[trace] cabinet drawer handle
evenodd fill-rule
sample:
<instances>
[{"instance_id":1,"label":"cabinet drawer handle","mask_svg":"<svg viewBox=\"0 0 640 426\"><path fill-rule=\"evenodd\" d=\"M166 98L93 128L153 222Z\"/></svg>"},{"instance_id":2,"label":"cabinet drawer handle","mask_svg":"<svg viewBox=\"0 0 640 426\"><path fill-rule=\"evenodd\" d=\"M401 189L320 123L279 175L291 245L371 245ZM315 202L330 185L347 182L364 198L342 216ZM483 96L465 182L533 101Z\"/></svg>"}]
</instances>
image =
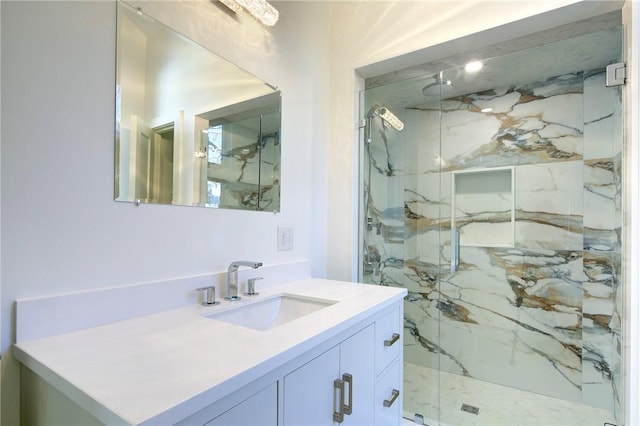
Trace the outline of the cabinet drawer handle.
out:
<instances>
[{"instance_id":1,"label":"cabinet drawer handle","mask_svg":"<svg viewBox=\"0 0 640 426\"><path fill-rule=\"evenodd\" d=\"M347 374L343 374L342 378L344 382L348 384L348 398L349 402L348 404L344 404L344 414L350 415L352 414L353 390L353 378L351 374L345 373Z\"/></svg>"},{"instance_id":2,"label":"cabinet drawer handle","mask_svg":"<svg viewBox=\"0 0 640 426\"><path fill-rule=\"evenodd\" d=\"M339 379L334 379L334 400L333 405L334 409L333 414L333 421L341 424L344 420L344 381ZM337 393L341 394L338 399Z\"/></svg>"},{"instance_id":3,"label":"cabinet drawer handle","mask_svg":"<svg viewBox=\"0 0 640 426\"><path fill-rule=\"evenodd\" d=\"M388 407L387 408L392 406L398 397L400 393L399 390L395 389L393 389L391 395L389 399L385 399L383 403L384 407Z\"/></svg>"},{"instance_id":4,"label":"cabinet drawer handle","mask_svg":"<svg viewBox=\"0 0 640 426\"><path fill-rule=\"evenodd\" d=\"M387 340L384 341L384 346L391 346L399 340L400 336L398 333L393 333L391 339Z\"/></svg>"}]
</instances>

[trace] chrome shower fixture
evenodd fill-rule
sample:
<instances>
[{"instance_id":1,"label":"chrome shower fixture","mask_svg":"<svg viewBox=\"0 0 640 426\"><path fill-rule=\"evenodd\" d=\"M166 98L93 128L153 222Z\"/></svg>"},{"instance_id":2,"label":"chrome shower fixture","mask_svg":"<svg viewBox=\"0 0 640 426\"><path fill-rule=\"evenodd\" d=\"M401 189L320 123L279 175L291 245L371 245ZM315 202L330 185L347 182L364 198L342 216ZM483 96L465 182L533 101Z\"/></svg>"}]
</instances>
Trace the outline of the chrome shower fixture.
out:
<instances>
[{"instance_id":1,"label":"chrome shower fixture","mask_svg":"<svg viewBox=\"0 0 640 426\"><path fill-rule=\"evenodd\" d=\"M383 122L386 126L390 126L398 131L402 131L404 127L404 123L394 114L390 110L385 107L382 107L378 105L374 105L369 111L366 117L370 117L374 114L382 118Z\"/></svg>"}]
</instances>

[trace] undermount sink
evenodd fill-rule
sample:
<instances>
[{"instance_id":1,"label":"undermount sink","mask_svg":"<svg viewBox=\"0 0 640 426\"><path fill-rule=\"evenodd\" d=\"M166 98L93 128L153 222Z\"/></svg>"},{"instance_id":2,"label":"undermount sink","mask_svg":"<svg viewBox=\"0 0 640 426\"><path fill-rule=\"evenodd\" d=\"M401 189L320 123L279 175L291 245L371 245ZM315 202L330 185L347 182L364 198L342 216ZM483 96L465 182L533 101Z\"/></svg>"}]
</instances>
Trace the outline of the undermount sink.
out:
<instances>
[{"instance_id":1,"label":"undermount sink","mask_svg":"<svg viewBox=\"0 0 640 426\"><path fill-rule=\"evenodd\" d=\"M283 294L261 301L244 305L222 312L206 316L208 318L225 322L257 330L266 330L283 324L302 317L309 314L336 303L335 301L293 295Z\"/></svg>"}]
</instances>

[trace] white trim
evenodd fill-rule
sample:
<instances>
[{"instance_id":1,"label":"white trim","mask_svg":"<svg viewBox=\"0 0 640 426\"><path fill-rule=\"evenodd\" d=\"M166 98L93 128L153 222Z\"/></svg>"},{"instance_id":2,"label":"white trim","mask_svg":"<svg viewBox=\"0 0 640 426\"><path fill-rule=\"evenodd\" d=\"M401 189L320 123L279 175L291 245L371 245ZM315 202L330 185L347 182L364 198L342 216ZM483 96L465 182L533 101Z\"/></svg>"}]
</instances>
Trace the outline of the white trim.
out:
<instances>
[{"instance_id":1,"label":"white trim","mask_svg":"<svg viewBox=\"0 0 640 426\"><path fill-rule=\"evenodd\" d=\"M623 353L625 384L624 412L626 417L621 423L631 426L640 425L640 339L640 285L640 184L640 149L638 145L640 134L640 106L638 92L640 84L640 54L640 9L635 1L627 1L623 10L623 21L626 31L625 35L627 70L627 81L625 109L626 129L626 155L625 164L629 167L626 174L627 184L623 195L629 198L625 204L626 210L626 232L622 233L629 238L622 248L627 256L623 256L624 293L625 305L623 328Z\"/></svg>"}]
</instances>

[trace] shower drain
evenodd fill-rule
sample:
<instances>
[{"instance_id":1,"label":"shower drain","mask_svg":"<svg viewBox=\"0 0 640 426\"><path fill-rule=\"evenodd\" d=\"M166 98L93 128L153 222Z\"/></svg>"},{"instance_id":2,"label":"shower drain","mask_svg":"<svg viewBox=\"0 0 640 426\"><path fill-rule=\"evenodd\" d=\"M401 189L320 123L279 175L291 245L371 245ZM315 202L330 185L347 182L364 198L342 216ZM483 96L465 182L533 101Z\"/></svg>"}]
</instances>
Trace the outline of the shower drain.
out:
<instances>
[{"instance_id":1,"label":"shower drain","mask_svg":"<svg viewBox=\"0 0 640 426\"><path fill-rule=\"evenodd\" d=\"M476 415L478 415L479 411L479 407L472 406L472 405L462 403L461 410L462 411Z\"/></svg>"}]
</instances>

